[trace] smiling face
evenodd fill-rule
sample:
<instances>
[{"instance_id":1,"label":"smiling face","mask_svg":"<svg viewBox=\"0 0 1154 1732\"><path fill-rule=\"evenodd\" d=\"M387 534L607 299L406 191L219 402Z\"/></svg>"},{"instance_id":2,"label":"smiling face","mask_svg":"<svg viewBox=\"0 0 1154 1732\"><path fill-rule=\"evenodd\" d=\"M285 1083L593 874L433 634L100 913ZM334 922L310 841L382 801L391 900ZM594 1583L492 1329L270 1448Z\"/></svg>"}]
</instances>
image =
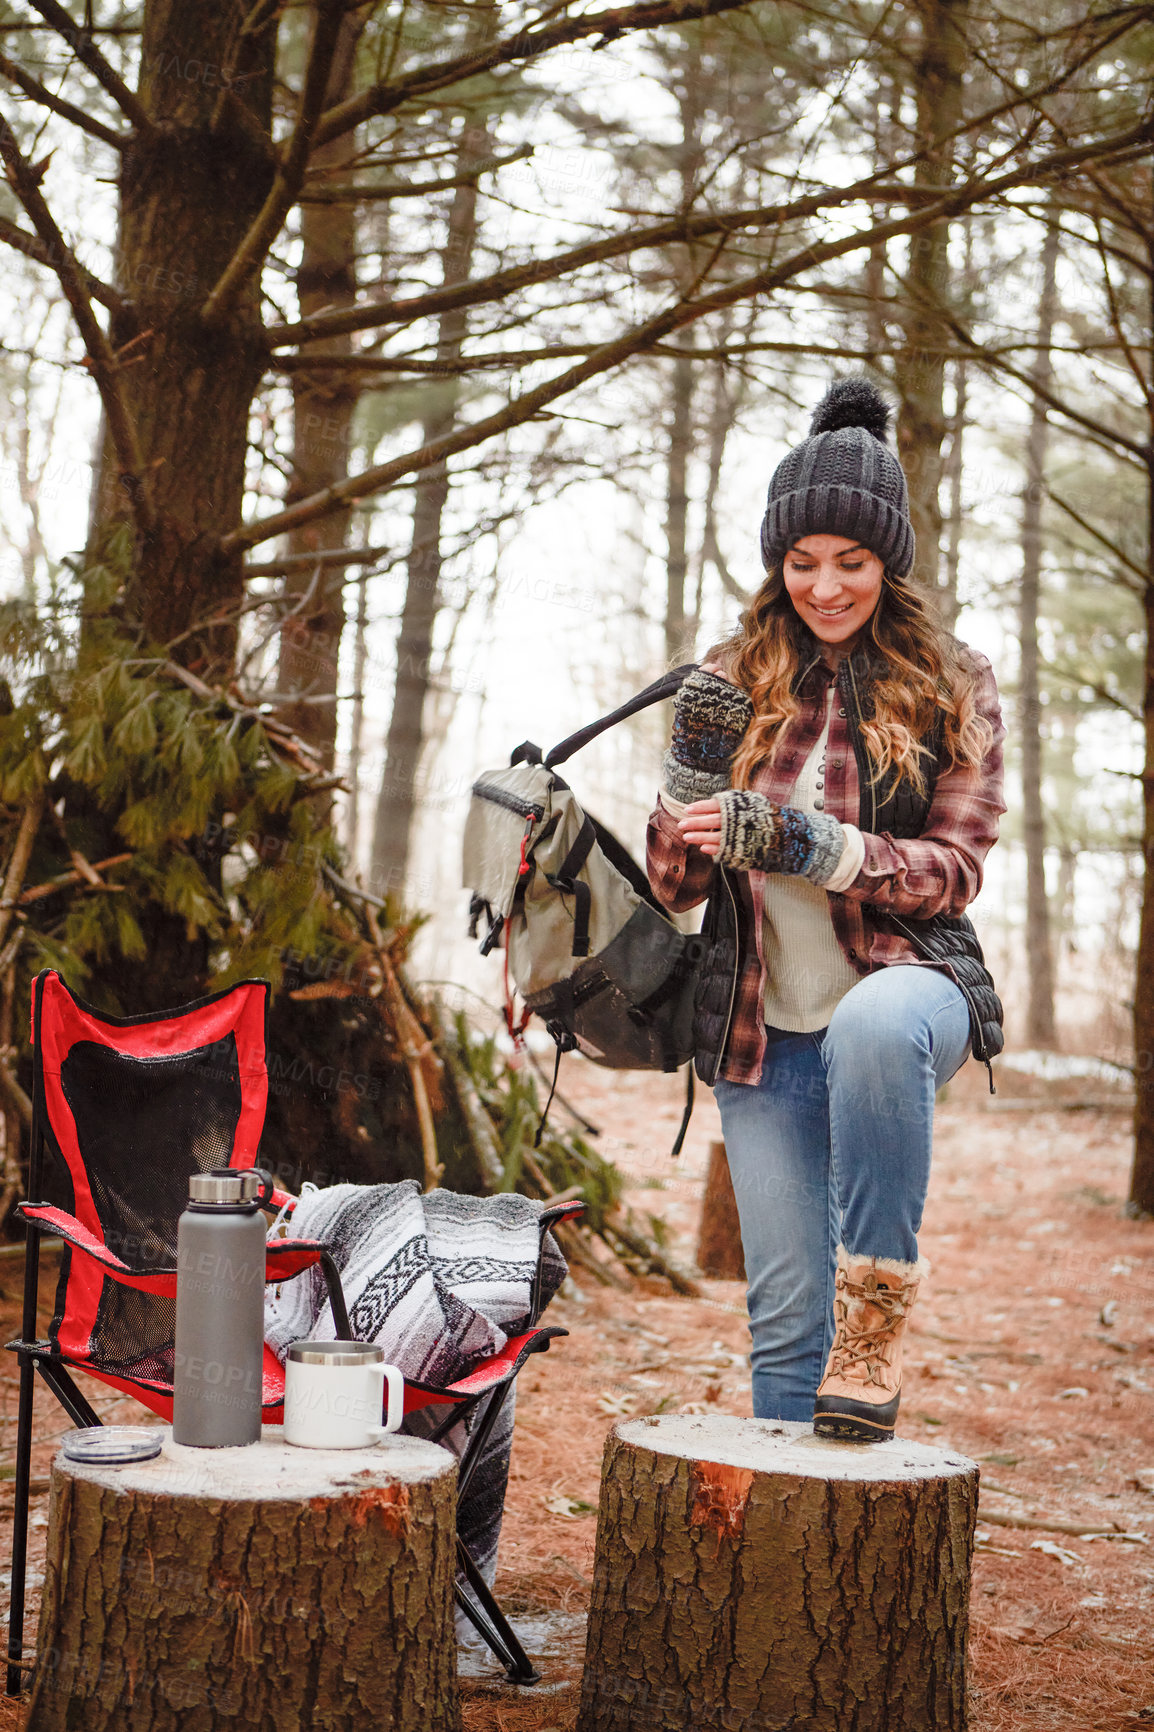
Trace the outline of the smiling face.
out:
<instances>
[{"instance_id":1,"label":"smiling face","mask_svg":"<svg viewBox=\"0 0 1154 1732\"><path fill-rule=\"evenodd\" d=\"M879 556L849 538L830 534L812 534L804 537L784 554L784 583L796 612L818 640L833 650L848 653L873 614L881 593L884 566Z\"/></svg>"}]
</instances>

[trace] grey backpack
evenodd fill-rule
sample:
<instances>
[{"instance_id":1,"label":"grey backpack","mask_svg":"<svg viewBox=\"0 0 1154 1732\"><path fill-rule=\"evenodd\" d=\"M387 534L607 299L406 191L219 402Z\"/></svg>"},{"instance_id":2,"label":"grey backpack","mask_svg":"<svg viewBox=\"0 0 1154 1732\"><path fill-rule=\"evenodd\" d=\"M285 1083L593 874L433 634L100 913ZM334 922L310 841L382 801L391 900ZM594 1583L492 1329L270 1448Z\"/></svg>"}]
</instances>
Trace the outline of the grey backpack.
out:
<instances>
[{"instance_id":1,"label":"grey backpack","mask_svg":"<svg viewBox=\"0 0 1154 1732\"><path fill-rule=\"evenodd\" d=\"M616 710L563 741L544 757L530 741L515 749L508 767L482 774L473 785L463 847L463 882L472 892L469 932L475 938L483 916L482 954L504 947L508 973L524 999L525 1015L515 1024L510 997L506 1012L510 1033L518 1040L530 1016L538 1015L556 1044L557 1067L563 1052L578 1049L595 1063L612 1068L675 1071L693 1056L694 992L704 945L699 935L683 933L654 896L645 873L614 835L585 812L555 768L589 741L628 716L673 694L693 668L693 663L671 671ZM681 1148L692 1103L693 1071L689 1068L687 1107L673 1153Z\"/></svg>"}]
</instances>

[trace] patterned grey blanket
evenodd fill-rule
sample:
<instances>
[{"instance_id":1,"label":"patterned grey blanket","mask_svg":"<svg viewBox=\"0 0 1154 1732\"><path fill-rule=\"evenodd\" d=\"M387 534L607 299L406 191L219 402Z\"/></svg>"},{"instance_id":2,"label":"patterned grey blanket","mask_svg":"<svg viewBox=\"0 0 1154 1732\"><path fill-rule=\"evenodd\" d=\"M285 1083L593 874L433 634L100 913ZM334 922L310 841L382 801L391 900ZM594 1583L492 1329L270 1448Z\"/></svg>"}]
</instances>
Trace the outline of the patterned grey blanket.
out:
<instances>
[{"instance_id":1,"label":"patterned grey blanket","mask_svg":"<svg viewBox=\"0 0 1154 1732\"><path fill-rule=\"evenodd\" d=\"M528 1327L532 1290L539 1260L541 1204L514 1193L478 1198L437 1189L424 1194L415 1180L389 1185L306 1188L288 1221L288 1236L319 1240L330 1248L341 1277L354 1338L378 1342L408 1379L442 1387L462 1377ZM489 1585L494 1577L511 1448L514 1402L511 1390L458 1509L458 1531ZM279 1287L266 1288L265 1339L282 1361L291 1342L305 1338L332 1339L335 1333L321 1271L315 1268ZM543 1310L565 1277L567 1265L551 1234L546 1234L541 1254ZM445 1415L442 1405L409 1415L403 1429L425 1436ZM477 1411L442 1440L460 1456Z\"/></svg>"}]
</instances>

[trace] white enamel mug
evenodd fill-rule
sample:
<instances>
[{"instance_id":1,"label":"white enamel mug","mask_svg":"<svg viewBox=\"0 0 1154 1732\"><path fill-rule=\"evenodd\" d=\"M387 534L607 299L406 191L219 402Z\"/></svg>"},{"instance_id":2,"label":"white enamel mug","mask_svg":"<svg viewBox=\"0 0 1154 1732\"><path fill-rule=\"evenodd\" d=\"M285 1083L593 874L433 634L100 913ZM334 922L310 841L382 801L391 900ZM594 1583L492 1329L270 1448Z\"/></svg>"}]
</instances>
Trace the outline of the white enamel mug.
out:
<instances>
[{"instance_id":1,"label":"white enamel mug","mask_svg":"<svg viewBox=\"0 0 1154 1732\"><path fill-rule=\"evenodd\" d=\"M301 1340L290 1345L285 1365L284 1437L287 1444L324 1449L350 1449L368 1447L401 1426L404 1408L404 1378L398 1367L384 1363L384 1350L373 1342ZM387 1416L381 1424L383 1390L387 1390Z\"/></svg>"}]
</instances>

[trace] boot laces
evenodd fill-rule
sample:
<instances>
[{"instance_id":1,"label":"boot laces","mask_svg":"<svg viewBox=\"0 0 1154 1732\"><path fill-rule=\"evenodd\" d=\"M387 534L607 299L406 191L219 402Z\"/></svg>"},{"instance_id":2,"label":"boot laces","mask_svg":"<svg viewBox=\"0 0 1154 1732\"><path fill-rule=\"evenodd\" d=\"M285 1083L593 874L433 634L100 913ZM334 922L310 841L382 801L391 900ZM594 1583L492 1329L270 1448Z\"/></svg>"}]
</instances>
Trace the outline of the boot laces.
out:
<instances>
[{"instance_id":1,"label":"boot laces","mask_svg":"<svg viewBox=\"0 0 1154 1732\"><path fill-rule=\"evenodd\" d=\"M836 1335L831 1350L830 1371L833 1376L844 1376L847 1370L859 1364L864 1365L868 1382L886 1388L884 1351L894 1342L909 1312L912 1297L907 1286L892 1288L878 1284L876 1276L871 1272L864 1282L853 1282L843 1269L837 1272L835 1301ZM866 1302L883 1313L882 1321L868 1330L856 1324L851 1328L849 1317L850 1301Z\"/></svg>"}]
</instances>

